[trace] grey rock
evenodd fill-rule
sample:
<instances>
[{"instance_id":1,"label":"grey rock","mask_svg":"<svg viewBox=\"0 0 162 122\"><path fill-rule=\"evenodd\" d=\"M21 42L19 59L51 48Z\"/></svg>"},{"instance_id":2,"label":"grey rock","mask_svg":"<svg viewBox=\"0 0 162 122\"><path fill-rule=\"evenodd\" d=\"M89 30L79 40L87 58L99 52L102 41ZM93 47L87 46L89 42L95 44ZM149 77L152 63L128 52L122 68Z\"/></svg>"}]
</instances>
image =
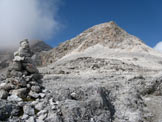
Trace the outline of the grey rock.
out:
<instances>
[{"instance_id":1,"label":"grey rock","mask_svg":"<svg viewBox=\"0 0 162 122\"><path fill-rule=\"evenodd\" d=\"M6 91L10 91L13 87L13 85L9 83L3 83L1 84L0 85L0 89L2 89Z\"/></svg>"},{"instance_id":2,"label":"grey rock","mask_svg":"<svg viewBox=\"0 0 162 122\"><path fill-rule=\"evenodd\" d=\"M10 71L12 72L8 72L7 77L22 77L23 75L23 73L15 70Z\"/></svg>"},{"instance_id":3,"label":"grey rock","mask_svg":"<svg viewBox=\"0 0 162 122\"><path fill-rule=\"evenodd\" d=\"M34 117L30 117L29 119L24 122L36 122L36 119Z\"/></svg>"},{"instance_id":4,"label":"grey rock","mask_svg":"<svg viewBox=\"0 0 162 122\"><path fill-rule=\"evenodd\" d=\"M36 100L31 102L30 105L35 106L40 102L39 98L38 101L36 98Z\"/></svg>"},{"instance_id":5,"label":"grey rock","mask_svg":"<svg viewBox=\"0 0 162 122\"><path fill-rule=\"evenodd\" d=\"M27 94L27 89L25 88L19 88L21 89L12 90L11 94L14 95L15 95L21 98L26 98Z\"/></svg>"},{"instance_id":6,"label":"grey rock","mask_svg":"<svg viewBox=\"0 0 162 122\"><path fill-rule=\"evenodd\" d=\"M34 98L39 98L39 94L34 92L30 91L28 95Z\"/></svg>"},{"instance_id":7,"label":"grey rock","mask_svg":"<svg viewBox=\"0 0 162 122\"><path fill-rule=\"evenodd\" d=\"M39 116L37 121L39 122L40 121L44 121L47 117L47 113L43 113L45 114L42 114Z\"/></svg>"},{"instance_id":8,"label":"grey rock","mask_svg":"<svg viewBox=\"0 0 162 122\"><path fill-rule=\"evenodd\" d=\"M39 80L43 78L43 77L44 76L39 73L36 73L32 74L32 77L33 79L38 81Z\"/></svg>"},{"instance_id":9,"label":"grey rock","mask_svg":"<svg viewBox=\"0 0 162 122\"><path fill-rule=\"evenodd\" d=\"M10 95L12 96L8 96L7 100L9 101L13 101L20 102L22 101L22 99L16 95Z\"/></svg>"},{"instance_id":10,"label":"grey rock","mask_svg":"<svg viewBox=\"0 0 162 122\"><path fill-rule=\"evenodd\" d=\"M17 71L21 71L22 70L22 66L20 62L16 61L14 61L12 67L13 65L12 69ZM17 58L16 60L18 60Z\"/></svg>"},{"instance_id":11,"label":"grey rock","mask_svg":"<svg viewBox=\"0 0 162 122\"><path fill-rule=\"evenodd\" d=\"M40 97L43 98L47 95L43 93L39 93Z\"/></svg>"},{"instance_id":12,"label":"grey rock","mask_svg":"<svg viewBox=\"0 0 162 122\"><path fill-rule=\"evenodd\" d=\"M5 101L1 100L0 103L0 121L9 121L7 120L11 117L14 118L12 117L17 117L21 115L21 108L15 104Z\"/></svg>"},{"instance_id":13,"label":"grey rock","mask_svg":"<svg viewBox=\"0 0 162 122\"><path fill-rule=\"evenodd\" d=\"M39 102L39 103L35 105L35 108L40 111L40 110L44 110L42 109L47 105L43 102Z\"/></svg>"},{"instance_id":14,"label":"grey rock","mask_svg":"<svg viewBox=\"0 0 162 122\"><path fill-rule=\"evenodd\" d=\"M71 98L77 100L78 99L78 95L74 92L70 94Z\"/></svg>"},{"instance_id":15,"label":"grey rock","mask_svg":"<svg viewBox=\"0 0 162 122\"><path fill-rule=\"evenodd\" d=\"M23 65L28 72L31 73L38 73L38 70L37 69L33 64L29 63L24 63Z\"/></svg>"},{"instance_id":16,"label":"grey rock","mask_svg":"<svg viewBox=\"0 0 162 122\"><path fill-rule=\"evenodd\" d=\"M30 117L28 116L30 115L24 114L21 119L26 120Z\"/></svg>"},{"instance_id":17,"label":"grey rock","mask_svg":"<svg viewBox=\"0 0 162 122\"><path fill-rule=\"evenodd\" d=\"M42 110L38 112L37 115L38 116L45 114L49 111L46 110Z\"/></svg>"},{"instance_id":18,"label":"grey rock","mask_svg":"<svg viewBox=\"0 0 162 122\"><path fill-rule=\"evenodd\" d=\"M8 96L8 92L4 90L0 90L0 99L7 99Z\"/></svg>"},{"instance_id":19,"label":"grey rock","mask_svg":"<svg viewBox=\"0 0 162 122\"><path fill-rule=\"evenodd\" d=\"M39 93L41 90L40 86L32 86L31 89L33 92Z\"/></svg>"},{"instance_id":20,"label":"grey rock","mask_svg":"<svg viewBox=\"0 0 162 122\"><path fill-rule=\"evenodd\" d=\"M52 113L48 114L48 116L45 121L46 122L53 122L51 121L56 122L63 122L63 120L60 116L55 113Z\"/></svg>"},{"instance_id":21,"label":"grey rock","mask_svg":"<svg viewBox=\"0 0 162 122\"><path fill-rule=\"evenodd\" d=\"M23 108L24 114L31 116L35 115L35 113L34 108L29 105L25 105Z\"/></svg>"}]
</instances>

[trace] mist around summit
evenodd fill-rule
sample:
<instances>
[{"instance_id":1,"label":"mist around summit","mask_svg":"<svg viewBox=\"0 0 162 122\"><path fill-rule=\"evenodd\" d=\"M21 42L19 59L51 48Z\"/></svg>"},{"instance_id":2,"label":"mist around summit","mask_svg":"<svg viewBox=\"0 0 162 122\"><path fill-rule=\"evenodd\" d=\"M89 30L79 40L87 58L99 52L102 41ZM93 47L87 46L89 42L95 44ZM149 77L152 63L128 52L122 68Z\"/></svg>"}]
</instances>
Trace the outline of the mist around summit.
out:
<instances>
[{"instance_id":1,"label":"mist around summit","mask_svg":"<svg viewBox=\"0 0 162 122\"><path fill-rule=\"evenodd\" d=\"M60 23L57 20L57 12L59 8L59 6L60 0L45 0L47 1L39 0L0 0L0 48L13 48L18 46L20 40L27 38L31 40L45 40L50 39L53 35L59 28Z\"/></svg>"}]
</instances>

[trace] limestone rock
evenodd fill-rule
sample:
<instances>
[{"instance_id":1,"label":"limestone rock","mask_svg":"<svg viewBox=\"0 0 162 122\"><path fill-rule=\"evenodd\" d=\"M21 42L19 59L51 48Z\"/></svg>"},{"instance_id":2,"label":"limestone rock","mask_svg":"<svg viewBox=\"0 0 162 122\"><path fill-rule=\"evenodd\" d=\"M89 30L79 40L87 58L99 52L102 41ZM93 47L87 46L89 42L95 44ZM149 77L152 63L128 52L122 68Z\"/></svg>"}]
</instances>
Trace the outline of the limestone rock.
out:
<instances>
[{"instance_id":1,"label":"limestone rock","mask_svg":"<svg viewBox=\"0 0 162 122\"><path fill-rule=\"evenodd\" d=\"M47 105L43 102L39 102L36 106L35 104L35 108L40 111L40 110L44 110L42 109Z\"/></svg>"},{"instance_id":2,"label":"limestone rock","mask_svg":"<svg viewBox=\"0 0 162 122\"><path fill-rule=\"evenodd\" d=\"M6 91L8 91L12 89L13 87L13 85L8 83L4 83L0 84L0 89L2 89Z\"/></svg>"},{"instance_id":3,"label":"limestone rock","mask_svg":"<svg viewBox=\"0 0 162 122\"><path fill-rule=\"evenodd\" d=\"M28 95L31 97L35 98L35 99L39 98L39 94L34 92L30 91Z\"/></svg>"},{"instance_id":4,"label":"limestone rock","mask_svg":"<svg viewBox=\"0 0 162 122\"><path fill-rule=\"evenodd\" d=\"M23 107L24 114L31 116L35 114L34 108L29 105L27 105Z\"/></svg>"},{"instance_id":5,"label":"limestone rock","mask_svg":"<svg viewBox=\"0 0 162 122\"><path fill-rule=\"evenodd\" d=\"M12 96L8 96L7 100L9 101L13 101L20 102L22 101L22 99L16 95L10 95Z\"/></svg>"},{"instance_id":6,"label":"limestone rock","mask_svg":"<svg viewBox=\"0 0 162 122\"><path fill-rule=\"evenodd\" d=\"M32 86L31 89L33 92L39 93L41 90L40 86Z\"/></svg>"},{"instance_id":7,"label":"limestone rock","mask_svg":"<svg viewBox=\"0 0 162 122\"><path fill-rule=\"evenodd\" d=\"M36 121L34 117L30 117L27 121L26 119L26 122L36 122Z\"/></svg>"},{"instance_id":8,"label":"limestone rock","mask_svg":"<svg viewBox=\"0 0 162 122\"><path fill-rule=\"evenodd\" d=\"M21 89L12 90L11 93L13 95L15 95L21 98L26 98L27 94L27 89L25 88L19 88Z\"/></svg>"}]
</instances>

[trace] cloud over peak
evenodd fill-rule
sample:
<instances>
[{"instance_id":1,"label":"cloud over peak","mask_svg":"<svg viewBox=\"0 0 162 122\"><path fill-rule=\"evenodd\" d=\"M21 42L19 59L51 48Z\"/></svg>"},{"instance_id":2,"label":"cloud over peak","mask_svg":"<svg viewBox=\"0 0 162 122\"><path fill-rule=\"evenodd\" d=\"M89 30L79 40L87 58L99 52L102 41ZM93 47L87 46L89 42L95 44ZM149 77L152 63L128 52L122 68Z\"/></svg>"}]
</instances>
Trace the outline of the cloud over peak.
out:
<instances>
[{"instance_id":1,"label":"cloud over peak","mask_svg":"<svg viewBox=\"0 0 162 122\"><path fill-rule=\"evenodd\" d=\"M5 48L17 46L18 42L23 39L25 38L34 39L40 39L42 40L49 39L53 36L54 32L58 30L59 26L59 24L57 20L56 21L58 6L59 8L59 1L61 0L44 0L46 1L40 0L0 0L0 44L0 48L5 47Z\"/></svg>"}]
</instances>

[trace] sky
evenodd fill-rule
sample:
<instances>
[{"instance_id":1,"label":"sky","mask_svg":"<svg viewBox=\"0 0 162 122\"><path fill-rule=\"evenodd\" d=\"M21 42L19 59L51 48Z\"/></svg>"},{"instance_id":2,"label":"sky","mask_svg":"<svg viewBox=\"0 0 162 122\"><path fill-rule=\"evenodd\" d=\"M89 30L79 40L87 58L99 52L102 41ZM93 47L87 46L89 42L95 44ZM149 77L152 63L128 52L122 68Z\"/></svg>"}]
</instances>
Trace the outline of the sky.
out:
<instances>
[{"instance_id":1,"label":"sky","mask_svg":"<svg viewBox=\"0 0 162 122\"><path fill-rule=\"evenodd\" d=\"M138 37L142 40L148 45L157 49L158 50L162 48L162 6L161 8L162 2L161 0L0 0L0 48L5 47L9 48L18 44L21 39L27 38L31 40L44 40L48 44L55 47L61 43L74 37L78 35L85 30L95 25L100 24L106 22L113 21L129 33Z\"/></svg>"},{"instance_id":2,"label":"sky","mask_svg":"<svg viewBox=\"0 0 162 122\"><path fill-rule=\"evenodd\" d=\"M129 33L134 35L138 37L144 41L145 43L151 47L154 47L158 42L162 41L162 9L161 4L162 6L162 1L160 0L62 0L63 3L60 7L58 13L59 17L58 19L59 21L62 25L62 29L53 37L52 41L45 41L48 43L54 46L58 45L61 42L68 40L77 35L83 31L94 25L102 23L111 21L115 21L118 25Z\"/></svg>"}]
</instances>

